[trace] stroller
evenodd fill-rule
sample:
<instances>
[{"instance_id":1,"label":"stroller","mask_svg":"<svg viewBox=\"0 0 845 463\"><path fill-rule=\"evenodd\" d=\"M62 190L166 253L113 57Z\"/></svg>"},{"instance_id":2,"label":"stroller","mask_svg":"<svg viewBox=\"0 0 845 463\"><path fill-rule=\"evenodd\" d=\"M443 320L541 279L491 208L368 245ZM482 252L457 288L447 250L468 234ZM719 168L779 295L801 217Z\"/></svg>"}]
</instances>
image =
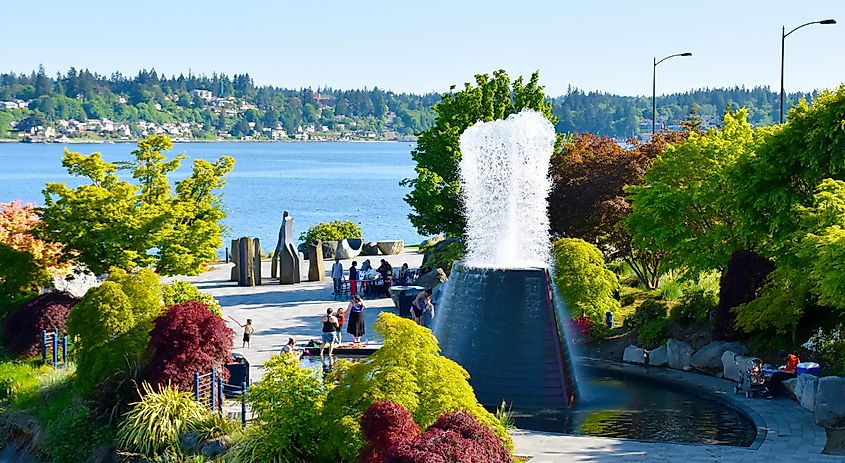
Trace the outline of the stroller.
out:
<instances>
[{"instance_id":1,"label":"stroller","mask_svg":"<svg viewBox=\"0 0 845 463\"><path fill-rule=\"evenodd\" d=\"M740 381L735 387L735 394L739 394L744 391L746 398L751 398L757 395L761 395L766 383L766 379L763 372L763 363L761 359L744 357L740 355L734 355L734 361L739 371Z\"/></svg>"}]
</instances>

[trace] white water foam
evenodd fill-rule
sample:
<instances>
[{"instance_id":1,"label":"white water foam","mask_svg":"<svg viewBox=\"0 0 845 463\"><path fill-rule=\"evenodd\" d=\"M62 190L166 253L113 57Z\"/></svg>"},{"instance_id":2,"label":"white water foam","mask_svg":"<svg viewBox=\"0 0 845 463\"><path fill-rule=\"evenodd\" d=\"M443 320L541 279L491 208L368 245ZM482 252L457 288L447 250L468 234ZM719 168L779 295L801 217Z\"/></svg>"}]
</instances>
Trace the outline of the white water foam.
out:
<instances>
[{"instance_id":1,"label":"white water foam","mask_svg":"<svg viewBox=\"0 0 845 463\"><path fill-rule=\"evenodd\" d=\"M531 110L524 110L503 120L477 123L464 131L460 138L461 155L460 173L464 211L467 222L466 235L467 249L466 264L471 267L494 268L514 268L547 266L549 259L549 225L547 200L551 185L548 175L549 163L554 149L555 135L554 127L541 113Z\"/></svg>"}]
</instances>

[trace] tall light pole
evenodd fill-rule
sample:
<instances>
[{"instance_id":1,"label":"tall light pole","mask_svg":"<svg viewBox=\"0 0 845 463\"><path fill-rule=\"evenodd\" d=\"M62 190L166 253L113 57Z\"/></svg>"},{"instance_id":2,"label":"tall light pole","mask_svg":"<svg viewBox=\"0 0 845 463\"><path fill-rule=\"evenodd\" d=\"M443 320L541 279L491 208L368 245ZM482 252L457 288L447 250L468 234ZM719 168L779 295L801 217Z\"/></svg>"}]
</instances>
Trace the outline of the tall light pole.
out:
<instances>
[{"instance_id":1,"label":"tall light pole","mask_svg":"<svg viewBox=\"0 0 845 463\"><path fill-rule=\"evenodd\" d=\"M665 57L658 61L655 56L653 63L653 87L652 110L652 139L654 135L656 130L656 69L657 65L668 59L681 56L683 57L692 56L692 52L685 52L683 53L675 54Z\"/></svg>"},{"instance_id":2,"label":"tall light pole","mask_svg":"<svg viewBox=\"0 0 845 463\"><path fill-rule=\"evenodd\" d=\"M836 24L836 20L832 19L826 19L824 20L809 22L796 27L787 33L784 25L782 29L782 51L780 89L780 123L784 123L784 68L785 46L785 38L794 32L801 28L809 25L818 24L825 25Z\"/></svg>"}]
</instances>

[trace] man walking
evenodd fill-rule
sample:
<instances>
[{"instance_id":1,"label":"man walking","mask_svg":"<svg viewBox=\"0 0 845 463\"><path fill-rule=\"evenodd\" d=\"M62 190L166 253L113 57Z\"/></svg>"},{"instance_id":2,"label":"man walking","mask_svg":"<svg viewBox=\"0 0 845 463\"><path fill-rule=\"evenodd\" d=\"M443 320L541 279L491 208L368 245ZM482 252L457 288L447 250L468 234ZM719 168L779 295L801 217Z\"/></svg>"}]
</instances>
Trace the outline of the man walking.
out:
<instances>
[{"instance_id":1,"label":"man walking","mask_svg":"<svg viewBox=\"0 0 845 463\"><path fill-rule=\"evenodd\" d=\"M335 258L335 262L332 266L331 271L331 277L333 281L334 287L333 295L340 295L342 286L343 271L343 267L341 263L339 258Z\"/></svg>"}]
</instances>

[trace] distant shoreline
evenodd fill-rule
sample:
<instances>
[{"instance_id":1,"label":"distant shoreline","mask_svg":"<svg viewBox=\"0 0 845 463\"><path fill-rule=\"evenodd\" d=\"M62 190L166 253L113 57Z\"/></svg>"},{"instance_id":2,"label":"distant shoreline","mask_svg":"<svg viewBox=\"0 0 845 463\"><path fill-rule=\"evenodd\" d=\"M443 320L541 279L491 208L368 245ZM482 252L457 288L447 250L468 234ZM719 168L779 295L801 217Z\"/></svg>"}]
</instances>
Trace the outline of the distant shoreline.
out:
<instances>
[{"instance_id":1,"label":"distant shoreline","mask_svg":"<svg viewBox=\"0 0 845 463\"><path fill-rule=\"evenodd\" d=\"M174 139L173 144L190 143L327 143L334 142L357 143L416 143L416 140L224 140L213 140L199 139L195 140L183 139ZM90 144L135 144L142 139L120 140L92 140L78 139L24 142L16 139L0 139L0 143L7 144L53 144L57 145Z\"/></svg>"}]
</instances>

